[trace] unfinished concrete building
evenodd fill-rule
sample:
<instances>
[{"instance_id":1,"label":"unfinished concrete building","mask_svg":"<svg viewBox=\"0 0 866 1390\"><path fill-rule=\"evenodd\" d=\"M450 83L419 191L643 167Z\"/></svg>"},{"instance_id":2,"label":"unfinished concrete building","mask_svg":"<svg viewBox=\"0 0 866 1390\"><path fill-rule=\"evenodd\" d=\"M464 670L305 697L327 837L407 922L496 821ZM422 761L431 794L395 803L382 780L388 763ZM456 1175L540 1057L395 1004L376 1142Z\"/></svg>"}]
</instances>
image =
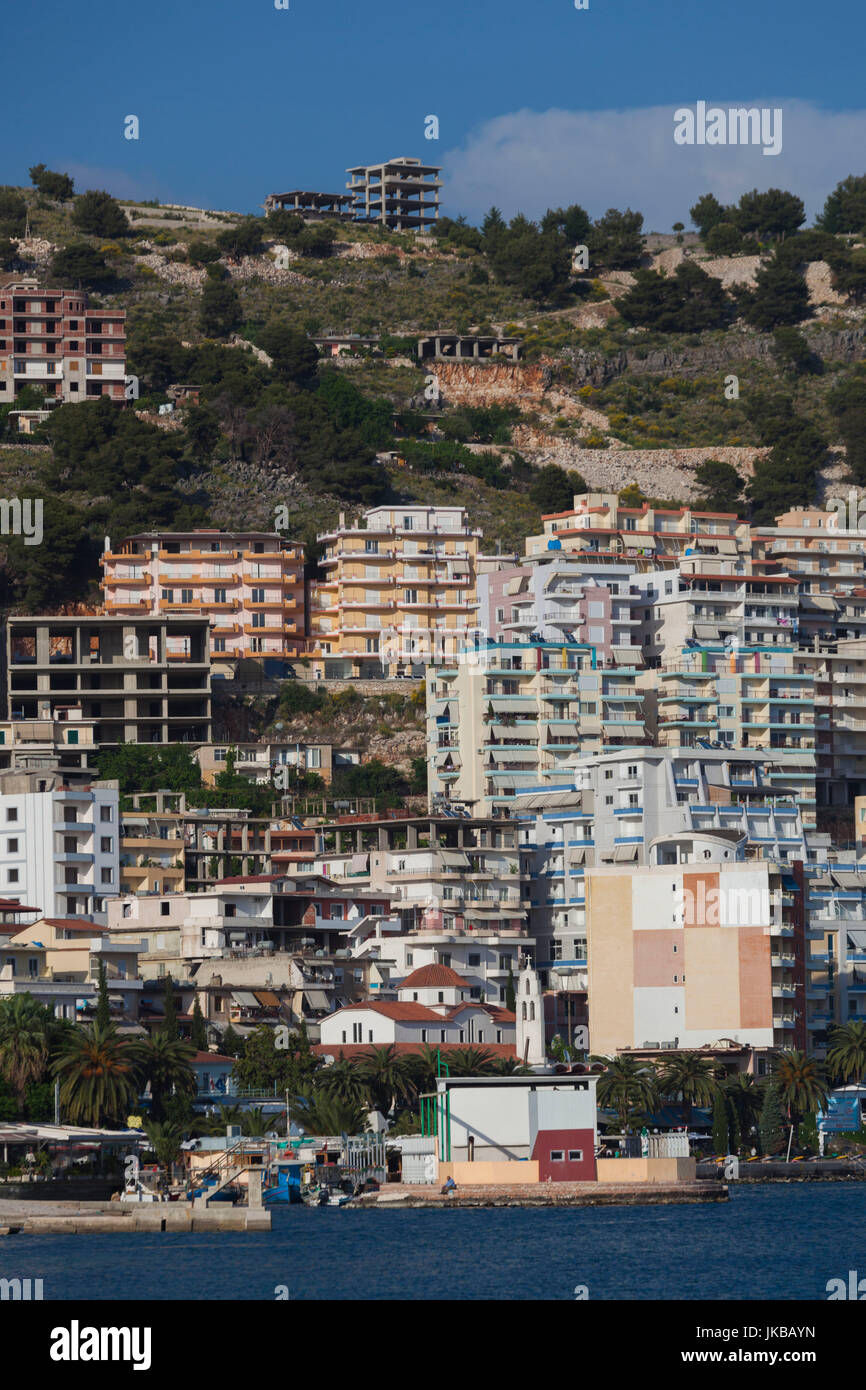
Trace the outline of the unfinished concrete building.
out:
<instances>
[{"instance_id":1,"label":"unfinished concrete building","mask_svg":"<svg viewBox=\"0 0 866 1390\"><path fill-rule=\"evenodd\" d=\"M284 193L273 193L265 199L264 208L267 213L274 211L285 211L298 213L307 220L317 220L328 217L352 221L354 214L353 210L354 198L349 194L299 190L292 190Z\"/></svg>"},{"instance_id":2,"label":"unfinished concrete building","mask_svg":"<svg viewBox=\"0 0 866 1390\"><path fill-rule=\"evenodd\" d=\"M52 723L72 706L82 721L91 723L96 746L115 746L125 743L211 742L211 676L208 645L209 629L207 618L145 618L86 616L81 617L10 617L6 630L7 708L9 719Z\"/></svg>"},{"instance_id":3,"label":"unfinished concrete building","mask_svg":"<svg viewBox=\"0 0 866 1390\"><path fill-rule=\"evenodd\" d=\"M396 231L421 230L436 223L439 216L440 167L422 164L420 160L410 157L399 157L383 163L347 169L350 179L346 186L354 200L354 221L377 223Z\"/></svg>"},{"instance_id":4,"label":"unfinished concrete building","mask_svg":"<svg viewBox=\"0 0 866 1390\"><path fill-rule=\"evenodd\" d=\"M523 340L515 337L499 337L438 332L418 340L418 360L482 360L500 356L515 362L522 356Z\"/></svg>"}]
</instances>

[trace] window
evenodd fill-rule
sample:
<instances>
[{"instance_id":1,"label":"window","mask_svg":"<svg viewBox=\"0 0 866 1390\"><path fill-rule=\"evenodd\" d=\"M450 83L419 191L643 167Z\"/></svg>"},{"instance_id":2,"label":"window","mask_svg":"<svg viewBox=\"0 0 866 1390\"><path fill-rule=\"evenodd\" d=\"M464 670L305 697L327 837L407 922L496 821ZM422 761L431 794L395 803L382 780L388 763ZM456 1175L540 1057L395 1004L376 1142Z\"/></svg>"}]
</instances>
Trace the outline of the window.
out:
<instances>
[{"instance_id":1,"label":"window","mask_svg":"<svg viewBox=\"0 0 866 1390\"><path fill-rule=\"evenodd\" d=\"M214 603L219 604L227 604L227 590L224 588L215 588L214 593Z\"/></svg>"},{"instance_id":2,"label":"window","mask_svg":"<svg viewBox=\"0 0 866 1390\"><path fill-rule=\"evenodd\" d=\"M110 854L113 852L113 841L112 837L101 837L100 842L100 847L101 853Z\"/></svg>"},{"instance_id":3,"label":"window","mask_svg":"<svg viewBox=\"0 0 866 1390\"><path fill-rule=\"evenodd\" d=\"M18 819L18 809L15 807L7 807L6 812L6 822L16 822Z\"/></svg>"},{"instance_id":4,"label":"window","mask_svg":"<svg viewBox=\"0 0 866 1390\"><path fill-rule=\"evenodd\" d=\"M264 588L258 588L254 587L252 590L252 603L265 603L265 592Z\"/></svg>"},{"instance_id":5,"label":"window","mask_svg":"<svg viewBox=\"0 0 866 1390\"><path fill-rule=\"evenodd\" d=\"M468 965L471 967L476 967L480 966L481 958L479 953L469 953L468 958Z\"/></svg>"},{"instance_id":6,"label":"window","mask_svg":"<svg viewBox=\"0 0 866 1390\"><path fill-rule=\"evenodd\" d=\"M565 1162L565 1152L562 1150L552 1150L550 1153L550 1160L553 1162Z\"/></svg>"},{"instance_id":7,"label":"window","mask_svg":"<svg viewBox=\"0 0 866 1390\"><path fill-rule=\"evenodd\" d=\"M353 1023L352 1028L352 1040L354 1043L358 1043L362 1042L362 1027L361 1023Z\"/></svg>"},{"instance_id":8,"label":"window","mask_svg":"<svg viewBox=\"0 0 866 1390\"><path fill-rule=\"evenodd\" d=\"M421 1029L421 1039L422 1043L426 1043L428 1040L428 1029Z\"/></svg>"},{"instance_id":9,"label":"window","mask_svg":"<svg viewBox=\"0 0 866 1390\"><path fill-rule=\"evenodd\" d=\"M103 867L101 870L101 880L102 884L110 885L112 881L112 871L111 867Z\"/></svg>"},{"instance_id":10,"label":"window","mask_svg":"<svg viewBox=\"0 0 866 1390\"><path fill-rule=\"evenodd\" d=\"M254 628L265 628L265 614L260 612L254 612L252 615L252 622L251 626Z\"/></svg>"},{"instance_id":11,"label":"window","mask_svg":"<svg viewBox=\"0 0 866 1390\"><path fill-rule=\"evenodd\" d=\"M7 882L11 884L19 882L19 869L8 869Z\"/></svg>"},{"instance_id":12,"label":"window","mask_svg":"<svg viewBox=\"0 0 866 1390\"><path fill-rule=\"evenodd\" d=\"M568 1152L568 1162L582 1162L583 1158L583 1151L578 1149L570 1149Z\"/></svg>"},{"instance_id":13,"label":"window","mask_svg":"<svg viewBox=\"0 0 866 1390\"><path fill-rule=\"evenodd\" d=\"M174 591L170 589L161 589L161 601L171 604L174 602Z\"/></svg>"},{"instance_id":14,"label":"window","mask_svg":"<svg viewBox=\"0 0 866 1390\"><path fill-rule=\"evenodd\" d=\"M184 604L189 604L193 602L193 589L181 589L181 602Z\"/></svg>"},{"instance_id":15,"label":"window","mask_svg":"<svg viewBox=\"0 0 866 1390\"><path fill-rule=\"evenodd\" d=\"M104 823L111 822L113 818L111 806L104 805L100 807L100 820Z\"/></svg>"},{"instance_id":16,"label":"window","mask_svg":"<svg viewBox=\"0 0 866 1390\"><path fill-rule=\"evenodd\" d=\"M7 852L10 854L14 854L18 852L19 846L19 842L17 838L10 838L7 842Z\"/></svg>"},{"instance_id":17,"label":"window","mask_svg":"<svg viewBox=\"0 0 866 1390\"><path fill-rule=\"evenodd\" d=\"M168 916L170 913L170 904L167 902L160 902L160 912L161 916Z\"/></svg>"}]
</instances>

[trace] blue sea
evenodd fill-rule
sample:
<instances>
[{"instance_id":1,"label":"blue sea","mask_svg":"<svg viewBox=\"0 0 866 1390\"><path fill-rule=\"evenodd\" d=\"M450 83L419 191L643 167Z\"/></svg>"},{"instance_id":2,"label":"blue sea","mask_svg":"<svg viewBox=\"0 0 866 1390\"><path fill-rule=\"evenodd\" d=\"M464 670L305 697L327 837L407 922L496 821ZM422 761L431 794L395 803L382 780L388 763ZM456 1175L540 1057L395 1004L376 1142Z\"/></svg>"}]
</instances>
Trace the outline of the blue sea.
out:
<instances>
[{"instance_id":1,"label":"blue sea","mask_svg":"<svg viewBox=\"0 0 866 1390\"><path fill-rule=\"evenodd\" d=\"M856 1270L866 1277L866 1229L863 1222L866 1182L732 1185L730 1202L697 1206L561 1209L512 1208L386 1211L296 1207L276 1209L270 1234L14 1236L0 1242L0 1276L43 1279L44 1300L272 1300L279 1296L293 1300L575 1299L580 1288L590 1300L825 1300L827 1282Z\"/></svg>"}]
</instances>

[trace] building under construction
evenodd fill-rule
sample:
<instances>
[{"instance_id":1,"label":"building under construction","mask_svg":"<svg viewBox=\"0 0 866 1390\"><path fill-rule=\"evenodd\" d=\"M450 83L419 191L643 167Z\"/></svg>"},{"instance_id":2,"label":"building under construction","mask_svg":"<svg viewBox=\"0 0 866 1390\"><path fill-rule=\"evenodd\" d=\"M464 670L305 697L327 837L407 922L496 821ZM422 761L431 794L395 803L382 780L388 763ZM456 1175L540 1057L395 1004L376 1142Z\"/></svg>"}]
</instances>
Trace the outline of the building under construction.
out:
<instances>
[{"instance_id":1,"label":"building under construction","mask_svg":"<svg viewBox=\"0 0 866 1390\"><path fill-rule=\"evenodd\" d=\"M409 157L399 157L383 163L347 169L350 179L346 186L354 199L354 218L355 222L378 223L393 230L421 230L434 224L439 216L440 167L422 164L420 160Z\"/></svg>"}]
</instances>

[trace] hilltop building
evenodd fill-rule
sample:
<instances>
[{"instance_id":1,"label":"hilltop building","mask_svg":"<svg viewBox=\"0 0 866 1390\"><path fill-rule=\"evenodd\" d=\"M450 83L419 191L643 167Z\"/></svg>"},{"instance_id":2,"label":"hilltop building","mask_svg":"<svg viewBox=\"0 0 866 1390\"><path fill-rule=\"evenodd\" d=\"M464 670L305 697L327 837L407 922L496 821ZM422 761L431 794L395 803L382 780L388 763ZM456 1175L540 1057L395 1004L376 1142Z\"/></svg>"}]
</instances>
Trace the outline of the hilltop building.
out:
<instances>
[{"instance_id":1,"label":"hilltop building","mask_svg":"<svg viewBox=\"0 0 866 1390\"><path fill-rule=\"evenodd\" d=\"M0 275L0 404L11 404L26 385L41 388L48 403L65 404L105 396L121 402L125 397L125 311L120 309L90 309L87 294L80 290L52 289L40 284L34 276L15 274Z\"/></svg>"},{"instance_id":2,"label":"hilltop building","mask_svg":"<svg viewBox=\"0 0 866 1390\"><path fill-rule=\"evenodd\" d=\"M351 177L346 187L354 201L353 215L356 222L377 222L395 231L422 230L438 221L441 183L439 166L428 165L413 157L398 157L383 163L350 168L346 171Z\"/></svg>"}]
</instances>

